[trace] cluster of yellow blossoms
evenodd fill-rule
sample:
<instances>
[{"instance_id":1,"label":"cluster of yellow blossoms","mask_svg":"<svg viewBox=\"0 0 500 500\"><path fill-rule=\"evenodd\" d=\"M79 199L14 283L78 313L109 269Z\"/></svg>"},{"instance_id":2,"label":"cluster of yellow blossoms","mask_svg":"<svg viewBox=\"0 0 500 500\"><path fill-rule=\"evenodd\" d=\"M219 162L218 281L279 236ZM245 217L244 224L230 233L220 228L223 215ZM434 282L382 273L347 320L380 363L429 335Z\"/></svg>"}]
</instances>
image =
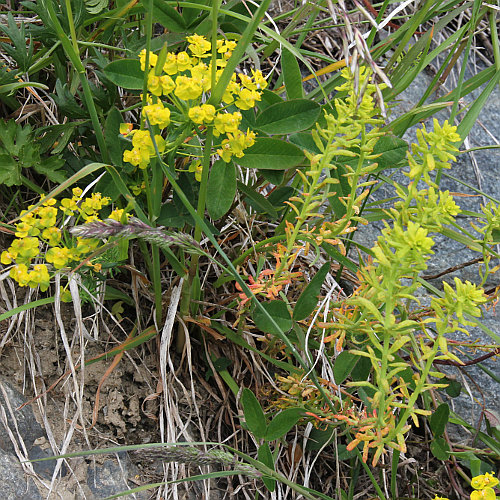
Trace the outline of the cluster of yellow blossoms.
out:
<instances>
[{"instance_id":1,"label":"cluster of yellow blossoms","mask_svg":"<svg viewBox=\"0 0 500 500\"><path fill-rule=\"evenodd\" d=\"M471 481L471 485L474 490L470 495L470 500L496 500L497 498L494 488L499 485L499 480L494 475L494 473L487 473L474 477ZM440 497L436 495L433 500L449 500L445 497Z\"/></svg>"},{"instance_id":2,"label":"cluster of yellow blossoms","mask_svg":"<svg viewBox=\"0 0 500 500\"><path fill-rule=\"evenodd\" d=\"M158 67L159 59L157 54L149 52L147 87L148 91L147 102L142 111L143 117L147 119L150 125L158 128L161 133L154 136L157 149L162 154L165 150L167 145L161 134L171 123L171 110L160 98L165 97L170 105L175 106L186 120L190 120L196 126L213 126L215 138L225 135L217 152L225 162L229 162L233 156L242 157L245 149L255 144L255 133L249 130L245 132L239 129L243 117L239 111L229 112L224 108L232 104L241 110L252 109L261 98L261 91L268 85L260 70L251 70L251 76L244 74L233 74L222 98L224 106L217 110L213 105L205 103L208 93L212 87L212 44L202 36L197 34L187 37L188 44L187 51L177 53L167 52L162 68ZM144 170L156 152L149 132L144 130L132 130L131 124L123 124L122 134L132 139L132 149L124 151L123 160ZM216 40L216 83L220 77L236 45L233 40ZM142 71L146 71L146 52L144 49L139 56Z\"/></svg>"},{"instance_id":3,"label":"cluster of yellow blossoms","mask_svg":"<svg viewBox=\"0 0 500 500\"><path fill-rule=\"evenodd\" d=\"M20 222L16 224L15 239L7 250L1 253L0 262L5 265L15 264L11 267L9 275L21 286L40 287L41 291L45 291L49 287L50 281L49 267L43 263L32 264L34 260L43 257L53 270L59 270L67 266L72 262L80 262L98 246L98 240L79 238L67 238L65 233L57 224L57 219L61 216L71 217L75 216L87 222L98 220L99 211L110 203L110 198L102 197L100 193L94 193L89 197L82 199L82 189L74 188L72 197L62 199L58 207L55 198L50 198L35 209L33 204L20 214ZM109 217L119 221L123 215L123 210L114 210ZM43 246L49 247L45 254L40 254Z\"/></svg>"}]
</instances>

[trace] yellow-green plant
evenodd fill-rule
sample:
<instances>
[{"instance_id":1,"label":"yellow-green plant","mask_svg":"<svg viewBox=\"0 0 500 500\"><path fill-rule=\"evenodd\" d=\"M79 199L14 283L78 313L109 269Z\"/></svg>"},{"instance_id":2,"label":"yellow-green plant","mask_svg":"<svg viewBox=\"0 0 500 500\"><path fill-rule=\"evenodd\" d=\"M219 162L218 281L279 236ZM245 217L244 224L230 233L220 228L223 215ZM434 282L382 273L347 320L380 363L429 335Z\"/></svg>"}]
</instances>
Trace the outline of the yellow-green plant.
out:
<instances>
[{"instance_id":1,"label":"yellow-green plant","mask_svg":"<svg viewBox=\"0 0 500 500\"><path fill-rule=\"evenodd\" d=\"M62 198L59 203L54 197L47 199L37 206L32 205L20 214L19 221L15 226L15 238L7 250L2 252L0 259L2 264L11 265L9 275L21 286L28 286L32 288L40 287L41 291L46 291L49 287L51 275L61 270L75 267L87 258L99 246L99 239L74 238L66 231L68 220L87 222L98 220L101 212L110 202L109 198L96 193L84 198L80 188L73 188L72 198ZM107 217L119 221L123 215L123 210L115 209ZM98 270L101 266L88 262L88 265Z\"/></svg>"},{"instance_id":2,"label":"yellow-green plant","mask_svg":"<svg viewBox=\"0 0 500 500\"><path fill-rule=\"evenodd\" d=\"M347 423L355 434L348 446L349 450L361 443L363 447L363 459L367 459L370 450L374 450L372 462L374 466L387 447L406 452L405 435L411 427L408 420L419 426L419 415L429 415L430 411L416 407L418 397L430 389L444 386L430 379L444 376L432 368L433 361L446 359L461 363L459 359L447 349L447 335L472 323L469 318L480 316L480 305L487 301L484 291L476 285L456 279L454 288L445 283L443 297L432 297L430 307L424 315L418 313L419 301L417 297L421 284L418 279L420 273L425 270L433 252L434 241L431 235L441 230L445 224L451 224L460 211L449 192L438 191L429 174L435 169L448 168L456 149L453 144L459 140L454 128L446 122L441 127L435 120L433 133L424 128L418 132L418 142L407 155L410 170L406 174L410 181L407 189L398 186L397 193L400 199L387 214L393 223L387 224L372 250L373 256L358 272L361 285L343 307L332 310L332 318L337 321L330 326L342 334L355 348L350 350L351 354L369 358L372 368L372 377L368 380L348 382L349 386L362 388L368 393L369 415L353 417L351 409L339 417ZM402 353L406 354L410 360L402 359Z\"/></svg>"}]
</instances>

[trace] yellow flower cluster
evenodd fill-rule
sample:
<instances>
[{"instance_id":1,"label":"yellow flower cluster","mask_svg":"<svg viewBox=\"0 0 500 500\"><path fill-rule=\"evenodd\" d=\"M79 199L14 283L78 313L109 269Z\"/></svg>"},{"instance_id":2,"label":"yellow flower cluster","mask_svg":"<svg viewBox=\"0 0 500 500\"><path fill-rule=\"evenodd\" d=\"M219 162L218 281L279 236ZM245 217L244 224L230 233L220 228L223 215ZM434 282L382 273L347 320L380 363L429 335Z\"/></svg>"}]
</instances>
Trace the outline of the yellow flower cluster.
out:
<instances>
[{"instance_id":1,"label":"yellow flower cluster","mask_svg":"<svg viewBox=\"0 0 500 500\"><path fill-rule=\"evenodd\" d=\"M470 495L470 500L496 500L497 498L494 488L499 485L499 480L494 475L494 473L487 473L474 477L471 481L471 485L474 490ZM445 497L440 497L436 495L433 500L450 500Z\"/></svg>"},{"instance_id":2,"label":"yellow flower cluster","mask_svg":"<svg viewBox=\"0 0 500 500\"><path fill-rule=\"evenodd\" d=\"M21 286L40 287L41 291L45 291L49 286L50 280L49 269L47 265L41 263L33 264L34 259L41 257L55 270L63 269L71 262L80 262L98 246L98 240L78 238L74 241L70 239L67 246L63 232L56 224L59 216L76 216L88 222L98 219L98 212L110 203L110 198L102 197L100 193L95 193L83 200L81 188L73 188L73 197L61 199L58 208L56 199L50 198L38 207L30 206L20 214L20 222L16 224L15 239L7 250L1 253L0 262L5 265L15 264L10 269L9 276ZM123 211L116 210L111 213L110 217L120 221ZM44 255L40 255L40 249L43 244L49 247Z\"/></svg>"},{"instance_id":3,"label":"yellow flower cluster","mask_svg":"<svg viewBox=\"0 0 500 500\"><path fill-rule=\"evenodd\" d=\"M213 125L215 138L225 134L217 153L228 163L232 156L242 157L245 149L253 145L255 141L255 133L248 130L244 132L239 129L242 117L240 112L229 113L223 108L217 110L213 105L204 103L206 95L212 88L212 44L204 37L196 34L187 37L188 50L177 53L167 52L164 62L160 63L158 55L150 52L149 57L147 84L148 93L147 100L148 104L142 109L143 117L147 119L150 125L158 127L160 132L170 125L171 117L170 109L160 100L163 96L172 104L177 107L183 116L197 126ZM261 98L261 91L268 85L260 70L252 70L251 75L233 74L221 100L226 105L232 104L242 110L252 109ZM123 124L121 134L132 138L132 149L124 151L123 160L141 169L145 169L156 152L148 131L133 131L130 124ZM233 40L216 40L216 82L218 81L237 44ZM159 153L164 152L166 144L161 135L155 135L155 140ZM139 56L142 71L146 71L146 49Z\"/></svg>"},{"instance_id":4,"label":"yellow flower cluster","mask_svg":"<svg viewBox=\"0 0 500 500\"><path fill-rule=\"evenodd\" d=\"M154 145L149 132L145 130L133 130L125 135L132 137L132 141L133 149L124 151L123 158L124 161L132 164L133 166L137 166L142 169L146 168L150 162L150 160L156 153ZM157 134L155 138L156 145L160 153L164 152L165 148L165 141L162 136Z\"/></svg>"}]
</instances>

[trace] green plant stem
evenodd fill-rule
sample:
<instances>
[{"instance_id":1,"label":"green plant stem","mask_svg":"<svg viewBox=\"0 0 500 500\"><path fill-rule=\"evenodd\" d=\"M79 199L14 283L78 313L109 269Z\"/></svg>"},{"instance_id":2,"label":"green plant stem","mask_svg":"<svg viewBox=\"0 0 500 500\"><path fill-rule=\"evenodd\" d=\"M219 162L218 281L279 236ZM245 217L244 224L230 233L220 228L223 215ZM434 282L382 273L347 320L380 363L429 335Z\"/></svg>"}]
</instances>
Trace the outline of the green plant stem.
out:
<instances>
[{"instance_id":1,"label":"green plant stem","mask_svg":"<svg viewBox=\"0 0 500 500\"><path fill-rule=\"evenodd\" d=\"M204 153L202 161L202 177L200 183L198 196L197 213L200 219L204 220L205 214L210 163L213 141L213 128L211 125L207 130L204 147ZM199 255L196 254L192 256L189 269L188 280L184 283L180 303L180 314L181 318L185 318L188 314L192 296L192 288L195 277L198 270L199 260ZM217 58L216 46L218 22L217 22L220 0L214 0L212 6L211 14L212 24L211 36L212 48L212 59L211 88L214 89L216 85L216 56ZM177 332L176 343L176 348L177 352L182 352L185 345L185 340L184 325L180 324ZM196 221L195 225L194 240L199 243L201 241L202 231L200 224Z\"/></svg>"},{"instance_id":2,"label":"green plant stem","mask_svg":"<svg viewBox=\"0 0 500 500\"><path fill-rule=\"evenodd\" d=\"M83 90L85 103L90 115L100 152L105 163L109 163L109 155L95 105L94 100L86 74L85 68L80 60L79 51L73 47L76 42L76 38L72 43L64 31L57 17L52 0L42 0L58 37L63 46L64 50L77 72Z\"/></svg>"},{"instance_id":3,"label":"green plant stem","mask_svg":"<svg viewBox=\"0 0 500 500\"><path fill-rule=\"evenodd\" d=\"M400 451L398 450L393 450L392 460L391 473L391 484L390 482L391 492L392 498L394 499L398 498L397 491L397 468L399 461L400 455Z\"/></svg>"},{"instance_id":4,"label":"green plant stem","mask_svg":"<svg viewBox=\"0 0 500 500\"><path fill-rule=\"evenodd\" d=\"M210 162L213 138L213 127L208 127L204 148L204 154L202 162L202 176L198 195L197 214L201 220L204 220L206 203L207 192ZM181 318L187 317L192 296L192 286L198 269L199 261L199 255L195 254L191 258L187 281L184 284L181 297L179 310ZM184 326L180 324L177 332L176 345L177 352L182 352L185 344L185 339ZM201 242L202 228L197 219L195 226L194 238L196 242Z\"/></svg>"},{"instance_id":5,"label":"green plant stem","mask_svg":"<svg viewBox=\"0 0 500 500\"><path fill-rule=\"evenodd\" d=\"M356 446L355 451L357 456L366 473L370 479L378 495L378 499L381 500L387 500L379 485L378 486L378 482L371 471L369 466L363 461L361 453Z\"/></svg>"}]
</instances>

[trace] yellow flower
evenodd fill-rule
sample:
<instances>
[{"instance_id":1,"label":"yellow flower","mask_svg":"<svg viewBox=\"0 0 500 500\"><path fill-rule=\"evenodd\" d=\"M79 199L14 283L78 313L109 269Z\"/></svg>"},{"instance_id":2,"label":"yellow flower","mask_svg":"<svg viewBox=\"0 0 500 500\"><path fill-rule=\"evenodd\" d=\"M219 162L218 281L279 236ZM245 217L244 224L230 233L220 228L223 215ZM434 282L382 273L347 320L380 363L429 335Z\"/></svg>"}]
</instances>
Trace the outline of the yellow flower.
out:
<instances>
[{"instance_id":1,"label":"yellow flower","mask_svg":"<svg viewBox=\"0 0 500 500\"><path fill-rule=\"evenodd\" d=\"M190 71L192 77L201 87L204 92L207 92L211 87L211 74L210 67L205 64L201 62L195 66L192 67Z\"/></svg>"},{"instance_id":2,"label":"yellow flower","mask_svg":"<svg viewBox=\"0 0 500 500\"><path fill-rule=\"evenodd\" d=\"M51 247L46 253L45 257L46 261L53 264L56 269L60 269L66 266L69 261L71 257L71 252L68 248L64 247Z\"/></svg>"},{"instance_id":3,"label":"yellow flower","mask_svg":"<svg viewBox=\"0 0 500 500\"><path fill-rule=\"evenodd\" d=\"M241 73L238 75L240 81L243 86L244 87L249 90L257 90L257 86L253 79L249 76L245 74Z\"/></svg>"},{"instance_id":4,"label":"yellow flower","mask_svg":"<svg viewBox=\"0 0 500 500\"><path fill-rule=\"evenodd\" d=\"M11 255L15 255L15 259L20 263L28 263L35 257L39 254L39 240L34 237L26 237L21 239L17 239L13 241L11 247L7 250Z\"/></svg>"},{"instance_id":5,"label":"yellow flower","mask_svg":"<svg viewBox=\"0 0 500 500\"><path fill-rule=\"evenodd\" d=\"M76 198L63 198L61 201L60 208L62 212L66 215L71 216L78 208L77 204L77 200L74 199Z\"/></svg>"},{"instance_id":6,"label":"yellow flower","mask_svg":"<svg viewBox=\"0 0 500 500\"><path fill-rule=\"evenodd\" d=\"M471 493L470 498L472 500L496 500L496 495L493 489L489 487L480 490L476 490Z\"/></svg>"},{"instance_id":7,"label":"yellow flower","mask_svg":"<svg viewBox=\"0 0 500 500\"><path fill-rule=\"evenodd\" d=\"M150 159L150 155L147 150L136 148L131 149L133 150L125 150L123 154L123 161L131 164L136 167L138 167L142 169L146 168L149 163Z\"/></svg>"},{"instance_id":8,"label":"yellow flower","mask_svg":"<svg viewBox=\"0 0 500 500\"><path fill-rule=\"evenodd\" d=\"M26 264L20 264L10 269L9 276L17 282L21 286L27 286L30 280Z\"/></svg>"},{"instance_id":9,"label":"yellow flower","mask_svg":"<svg viewBox=\"0 0 500 500\"><path fill-rule=\"evenodd\" d=\"M207 52L211 51L211 44L207 41L205 37L195 34L186 38L189 44L188 48L195 57L202 58L207 56Z\"/></svg>"},{"instance_id":10,"label":"yellow flower","mask_svg":"<svg viewBox=\"0 0 500 500\"><path fill-rule=\"evenodd\" d=\"M42 237L50 244L48 245L54 246L58 244L61 240L61 231L59 228L55 227L49 227L51 228L46 228L42 233Z\"/></svg>"},{"instance_id":11,"label":"yellow flower","mask_svg":"<svg viewBox=\"0 0 500 500\"><path fill-rule=\"evenodd\" d=\"M494 488L499 484L499 478L494 477L494 473L485 473L484 475L476 476L471 481L471 486L475 489Z\"/></svg>"},{"instance_id":12,"label":"yellow flower","mask_svg":"<svg viewBox=\"0 0 500 500\"><path fill-rule=\"evenodd\" d=\"M217 152L222 159L227 163L230 161L233 153L229 139L226 139L222 141L221 149L218 149Z\"/></svg>"},{"instance_id":13,"label":"yellow flower","mask_svg":"<svg viewBox=\"0 0 500 500\"><path fill-rule=\"evenodd\" d=\"M163 91L161 83L160 77L155 75L153 71L148 75L147 87L149 91L150 92L154 95L157 96L161 96Z\"/></svg>"},{"instance_id":14,"label":"yellow flower","mask_svg":"<svg viewBox=\"0 0 500 500\"><path fill-rule=\"evenodd\" d=\"M252 68L251 73L252 71L252 76L258 89L265 89L267 86L267 82L262 73L260 70L253 70Z\"/></svg>"},{"instance_id":15,"label":"yellow flower","mask_svg":"<svg viewBox=\"0 0 500 500\"><path fill-rule=\"evenodd\" d=\"M143 113L148 119L151 125L158 125L162 129L167 127L170 123L170 110L164 107L160 102L156 104L148 105L143 107Z\"/></svg>"},{"instance_id":16,"label":"yellow flower","mask_svg":"<svg viewBox=\"0 0 500 500\"><path fill-rule=\"evenodd\" d=\"M177 54L177 65L178 71L184 71L191 67L191 60L187 52L184 51Z\"/></svg>"},{"instance_id":17,"label":"yellow flower","mask_svg":"<svg viewBox=\"0 0 500 500\"><path fill-rule=\"evenodd\" d=\"M242 117L241 113L237 112L232 113L220 113L215 117L214 122L215 129L214 130L214 135L217 136L223 133L233 133L237 132L239 124L240 124Z\"/></svg>"},{"instance_id":18,"label":"yellow flower","mask_svg":"<svg viewBox=\"0 0 500 500\"><path fill-rule=\"evenodd\" d=\"M114 209L109 216L109 218L116 221L121 222L121 221L123 217L124 213L124 209ZM127 214L124 215L126 215L126 219L128 219L129 215Z\"/></svg>"},{"instance_id":19,"label":"yellow flower","mask_svg":"<svg viewBox=\"0 0 500 500\"><path fill-rule=\"evenodd\" d=\"M204 104L200 106L195 106L189 109L188 114L189 118L196 124L209 123L214 120L215 112L215 107L208 104Z\"/></svg>"},{"instance_id":20,"label":"yellow flower","mask_svg":"<svg viewBox=\"0 0 500 500\"><path fill-rule=\"evenodd\" d=\"M146 49L144 49L139 53L139 58L141 66L141 70L145 72L146 56ZM154 68L156 64L158 59L157 55L151 52L149 54L149 64L150 68Z\"/></svg>"},{"instance_id":21,"label":"yellow flower","mask_svg":"<svg viewBox=\"0 0 500 500\"><path fill-rule=\"evenodd\" d=\"M93 193L92 195L84 200L81 205L82 212L88 215L92 215L102 209L102 207L107 206L110 202L110 197L102 197L101 193Z\"/></svg>"},{"instance_id":22,"label":"yellow flower","mask_svg":"<svg viewBox=\"0 0 500 500\"><path fill-rule=\"evenodd\" d=\"M50 284L50 277L46 265L42 264L38 264L34 266L33 271L28 273L27 276L28 280L27 285L33 288L40 286L40 290L43 292L47 290Z\"/></svg>"},{"instance_id":23,"label":"yellow flower","mask_svg":"<svg viewBox=\"0 0 500 500\"><path fill-rule=\"evenodd\" d=\"M187 101L187 100L196 99L201 95L202 91L202 87L199 81L195 79L182 75L177 77L176 82L176 88L174 94L181 99Z\"/></svg>"},{"instance_id":24,"label":"yellow flower","mask_svg":"<svg viewBox=\"0 0 500 500\"><path fill-rule=\"evenodd\" d=\"M26 222L21 222L16 225L16 229L15 236L19 238L23 238L27 236L38 236L40 232L40 230L36 227Z\"/></svg>"},{"instance_id":25,"label":"yellow flower","mask_svg":"<svg viewBox=\"0 0 500 500\"><path fill-rule=\"evenodd\" d=\"M188 171L190 172L194 172L195 174L195 179L199 182L201 182L203 167L200 160L196 160L190 164Z\"/></svg>"},{"instance_id":26,"label":"yellow flower","mask_svg":"<svg viewBox=\"0 0 500 500\"><path fill-rule=\"evenodd\" d=\"M168 75L164 75L160 77L160 82L163 94L167 95L172 92L175 88L175 83L173 79Z\"/></svg>"},{"instance_id":27,"label":"yellow flower","mask_svg":"<svg viewBox=\"0 0 500 500\"><path fill-rule=\"evenodd\" d=\"M177 57L174 53L168 52L167 54L166 61L163 67L163 71L169 75L173 75L177 73L178 71L177 61Z\"/></svg>"},{"instance_id":28,"label":"yellow flower","mask_svg":"<svg viewBox=\"0 0 500 500\"><path fill-rule=\"evenodd\" d=\"M12 253L6 250L2 252L0 258L0 262L5 265L7 265L15 261L15 259L17 255L16 253Z\"/></svg>"},{"instance_id":29,"label":"yellow flower","mask_svg":"<svg viewBox=\"0 0 500 500\"><path fill-rule=\"evenodd\" d=\"M261 99L260 93L255 90L250 90L245 88L240 91L236 100L235 104L239 109L246 110L253 108L255 105L255 101Z\"/></svg>"},{"instance_id":30,"label":"yellow flower","mask_svg":"<svg viewBox=\"0 0 500 500\"><path fill-rule=\"evenodd\" d=\"M45 228L53 226L56 224L56 221L58 210L56 207L45 206L40 209L38 213L39 216L38 227L42 227Z\"/></svg>"}]
</instances>

